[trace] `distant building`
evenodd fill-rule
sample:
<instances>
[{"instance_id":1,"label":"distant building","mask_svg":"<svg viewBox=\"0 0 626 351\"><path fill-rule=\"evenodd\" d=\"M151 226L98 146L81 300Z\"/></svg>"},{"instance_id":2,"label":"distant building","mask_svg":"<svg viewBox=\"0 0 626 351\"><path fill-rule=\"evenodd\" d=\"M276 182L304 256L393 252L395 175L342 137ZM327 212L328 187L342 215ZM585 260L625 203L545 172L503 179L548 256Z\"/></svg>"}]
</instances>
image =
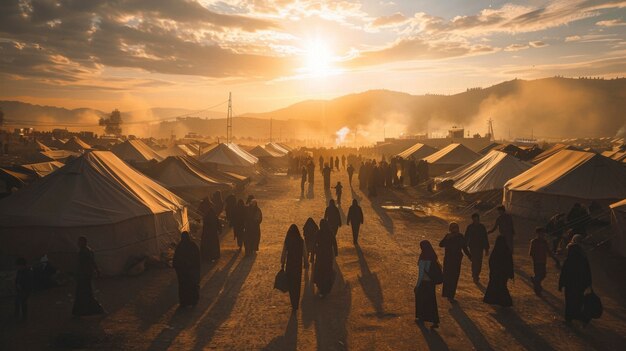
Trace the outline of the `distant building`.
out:
<instances>
[{"instance_id":1,"label":"distant building","mask_svg":"<svg viewBox=\"0 0 626 351\"><path fill-rule=\"evenodd\" d=\"M461 128L454 126L449 130L448 131L448 138L464 138L464 134L465 132L464 128Z\"/></svg>"}]
</instances>

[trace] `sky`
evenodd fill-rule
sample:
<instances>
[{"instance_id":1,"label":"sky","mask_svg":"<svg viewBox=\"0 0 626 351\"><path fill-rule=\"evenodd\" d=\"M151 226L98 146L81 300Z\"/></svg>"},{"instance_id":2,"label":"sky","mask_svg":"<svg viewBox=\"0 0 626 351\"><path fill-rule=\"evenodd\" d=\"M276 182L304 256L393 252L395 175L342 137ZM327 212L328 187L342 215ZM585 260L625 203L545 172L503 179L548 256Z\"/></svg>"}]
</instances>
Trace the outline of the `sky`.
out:
<instances>
[{"instance_id":1,"label":"sky","mask_svg":"<svg viewBox=\"0 0 626 351\"><path fill-rule=\"evenodd\" d=\"M515 78L532 79L558 75L568 77L593 76L609 78L626 75L626 1L562 0L501 1L433 0L310 1L304 0L167 0L1 0L0 5L0 99L74 108L89 107L109 111L115 108L126 110L150 107L174 107L200 110L222 103L232 91L234 113L265 112L307 99L327 99L374 89L385 89L416 94L454 94L473 87L485 87Z\"/></svg>"}]
</instances>

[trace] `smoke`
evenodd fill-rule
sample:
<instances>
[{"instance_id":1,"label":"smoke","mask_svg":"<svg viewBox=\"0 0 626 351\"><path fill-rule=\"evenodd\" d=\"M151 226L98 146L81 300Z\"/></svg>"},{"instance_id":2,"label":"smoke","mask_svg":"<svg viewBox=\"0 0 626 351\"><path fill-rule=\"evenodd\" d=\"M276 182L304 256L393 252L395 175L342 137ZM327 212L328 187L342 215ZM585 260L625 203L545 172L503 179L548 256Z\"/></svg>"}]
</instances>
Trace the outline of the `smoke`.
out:
<instances>
[{"instance_id":1,"label":"smoke","mask_svg":"<svg viewBox=\"0 0 626 351\"><path fill-rule=\"evenodd\" d=\"M345 141L346 137L350 131L351 130L347 127L345 126L341 128L335 133L336 135L335 144L338 145L343 144Z\"/></svg>"}]
</instances>

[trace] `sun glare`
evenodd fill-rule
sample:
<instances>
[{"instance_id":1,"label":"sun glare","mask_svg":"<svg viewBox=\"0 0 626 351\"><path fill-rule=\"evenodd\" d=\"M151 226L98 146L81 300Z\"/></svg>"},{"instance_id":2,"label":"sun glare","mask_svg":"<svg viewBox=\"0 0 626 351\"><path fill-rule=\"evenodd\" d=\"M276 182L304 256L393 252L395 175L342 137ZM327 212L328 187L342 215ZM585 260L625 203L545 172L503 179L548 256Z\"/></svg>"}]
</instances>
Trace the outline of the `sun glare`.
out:
<instances>
[{"instance_id":1,"label":"sun glare","mask_svg":"<svg viewBox=\"0 0 626 351\"><path fill-rule=\"evenodd\" d=\"M303 69L303 73L315 77L322 77L331 74L333 69L332 65L333 59L333 54L326 42L318 39L310 42L305 48L304 57L305 60Z\"/></svg>"}]
</instances>

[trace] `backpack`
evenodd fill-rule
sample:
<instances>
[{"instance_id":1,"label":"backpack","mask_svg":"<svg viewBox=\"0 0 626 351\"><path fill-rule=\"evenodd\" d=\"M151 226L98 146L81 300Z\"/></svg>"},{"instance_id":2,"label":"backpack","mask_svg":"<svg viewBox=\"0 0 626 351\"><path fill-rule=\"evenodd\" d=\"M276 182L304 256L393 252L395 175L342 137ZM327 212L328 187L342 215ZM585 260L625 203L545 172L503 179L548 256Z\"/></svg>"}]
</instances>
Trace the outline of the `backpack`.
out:
<instances>
[{"instance_id":1,"label":"backpack","mask_svg":"<svg viewBox=\"0 0 626 351\"><path fill-rule=\"evenodd\" d=\"M443 283L443 275L441 266L438 261L433 261L431 264L427 274L434 284L438 285Z\"/></svg>"}]
</instances>

